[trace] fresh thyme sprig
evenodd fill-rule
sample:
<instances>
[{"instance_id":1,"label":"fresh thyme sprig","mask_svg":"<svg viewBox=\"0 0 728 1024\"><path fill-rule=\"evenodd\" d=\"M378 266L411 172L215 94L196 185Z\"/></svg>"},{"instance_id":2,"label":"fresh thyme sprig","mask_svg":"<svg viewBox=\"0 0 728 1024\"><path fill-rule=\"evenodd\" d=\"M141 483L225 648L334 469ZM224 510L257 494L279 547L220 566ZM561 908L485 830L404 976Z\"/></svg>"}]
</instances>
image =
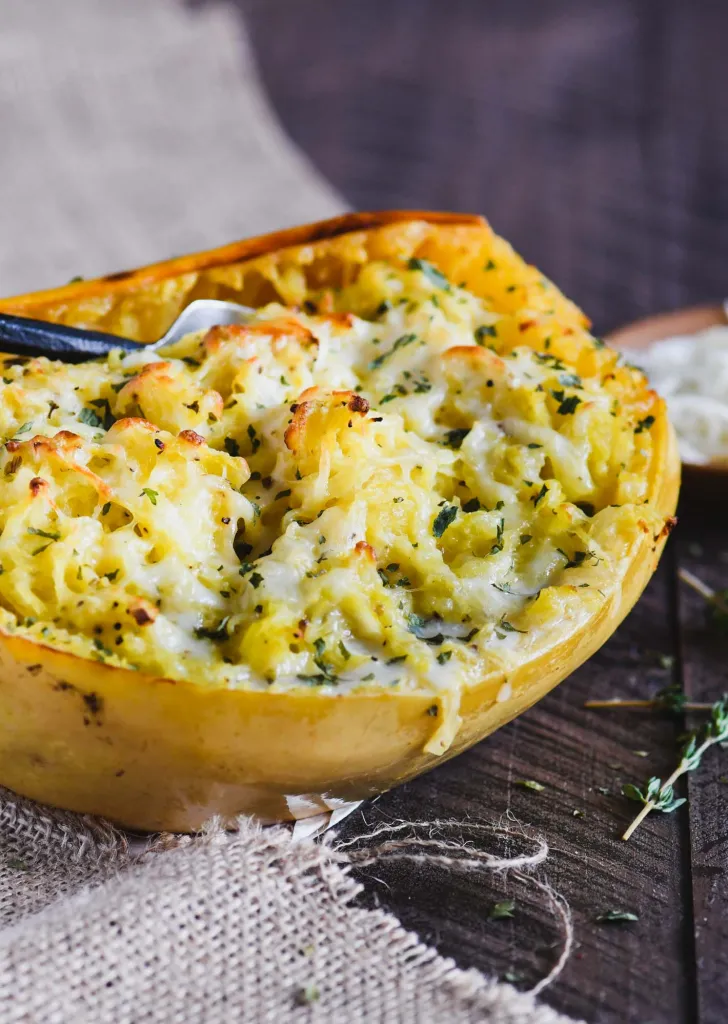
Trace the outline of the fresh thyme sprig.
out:
<instances>
[{"instance_id":1,"label":"fresh thyme sprig","mask_svg":"<svg viewBox=\"0 0 728 1024\"><path fill-rule=\"evenodd\" d=\"M677 767L664 783L656 777L649 778L644 791L632 785L623 786L623 794L629 798L643 803L643 808L621 838L627 841L651 811L658 810L664 813L669 813L675 810L685 802L685 798L674 798L673 787L678 778L698 767L705 752L714 744L728 741L728 696L725 696L712 705L709 719L701 729L693 732L682 750L681 759Z\"/></svg>"}]
</instances>

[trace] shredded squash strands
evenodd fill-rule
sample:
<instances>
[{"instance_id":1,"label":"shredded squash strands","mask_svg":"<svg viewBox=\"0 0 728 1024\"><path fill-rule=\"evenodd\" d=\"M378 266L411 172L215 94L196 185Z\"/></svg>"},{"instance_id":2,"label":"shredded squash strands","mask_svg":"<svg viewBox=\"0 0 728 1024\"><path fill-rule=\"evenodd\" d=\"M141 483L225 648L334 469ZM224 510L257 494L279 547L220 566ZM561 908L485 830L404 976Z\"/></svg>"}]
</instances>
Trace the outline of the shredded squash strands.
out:
<instances>
[{"instance_id":1,"label":"shredded squash strands","mask_svg":"<svg viewBox=\"0 0 728 1024\"><path fill-rule=\"evenodd\" d=\"M6 442L0 460L0 627L100 662L208 685L279 692L315 691L327 696L365 691L431 695L432 730L425 750L445 754L459 729L462 693L490 674L499 680L495 690L511 700L509 672L569 627L576 630L618 593L636 535L660 536L664 524L646 504L654 418L642 376L588 334L569 303L553 315L547 283L537 278L525 308L508 275L511 256L482 265L498 288L468 290L425 258L368 262L338 289L298 285L298 305L266 304L251 323L189 336L162 353L112 353L105 361L68 366L43 360L6 359L1 387L0 430Z\"/></svg>"}]
</instances>

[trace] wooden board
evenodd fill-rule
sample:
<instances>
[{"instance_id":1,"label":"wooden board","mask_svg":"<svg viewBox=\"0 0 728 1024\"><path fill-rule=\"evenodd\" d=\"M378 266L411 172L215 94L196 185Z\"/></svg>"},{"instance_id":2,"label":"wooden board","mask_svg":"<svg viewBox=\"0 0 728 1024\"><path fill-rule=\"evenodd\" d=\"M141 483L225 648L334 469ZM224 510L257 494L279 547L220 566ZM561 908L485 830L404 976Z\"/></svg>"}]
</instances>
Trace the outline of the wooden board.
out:
<instances>
[{"instance_id":1,"label":"wooden board","mask_svg":"<svg viewBox=\"0 0 728 1024\"><path fill-rule=\"evenodd\" d=\"M724 54L728 12L724 5L560 0L546 6L535 0L450 0L446 5L409 0L236 0L250 27L263 76L286 128L355 208L422 207L479 211L589 311L601 332L655 312L722 300L727 281L728 69ZM686 723L666 716L586 711L586 698L651 694L668 680L659 655L674 657L674 671L692 697L713 700L725 686L728 637L714 632L701 601L676 582L679 561L716 586L728 586L728 523L719 506L693 504L680 509L681 522L649 591L612 641L538 706L467 754L370 805L344 827L347 835L390 820L448 818L494 822L508 811L543 834L551 845L547 877L572 905L577 942L574 956L545 997L552 1006L597 1024L724 1024L728 1010L728 825L728 751L713 751L689 782L690 805L670 815L653 814L628 844L618 838L637 807L618 795L621 783L669 773L675 762L676 742ZM548 970L558 952L553 924L522 888L398 862L364 872L368 898L394 910L404 923L465 967L522 975L519 986L530 986ZM640 922L613 926L595 923L596 915L609 908L634 910ZM513 920L488 921L488 909L507 895L517 901ZM545 786L538 794L515 784L528 777Z\"/></svg>"},{"instance_id":2,"label":"wooden board","mask_svg":"<svg viewBox=\"0 0 728 1024\"><path fill-rule=\"evenodd\" d=\"M619 836L639 808L619 795L623 781L641 781L647 773L667 775L674 765L677 737L684 725L668 717L626 712L584 710L583 702L591 697L642 696L666 684L670 673L660 666L660 655L677 655L671 568L674 546L653 584L615 637L592 659L535 708L468 753L428 775L386 795L345 826L347 835L396 819L427 821L436 818L495 822L508 812L544 836L552 848L545 876L571 905L578 944L574 956L545 999L560 1010L598 1022L694 1020L693 963L685 954L690 945L692 924L688 874L687 814L653 815L627 844ZM498 975L515 974L521 987L533 985L549 970L558 954L558 929L543 903L523 886L398 863L367 869L364 878L371 896L458 963ZM639 913L636 924L597 924L596 917L610 908ZM506 898L517 900L513 920L487 920L492 904ZM534 779L546 787L538 793L518 786L518 780ZM485 846L502 853L496 842Z\"/></svg>"}]
</instances>

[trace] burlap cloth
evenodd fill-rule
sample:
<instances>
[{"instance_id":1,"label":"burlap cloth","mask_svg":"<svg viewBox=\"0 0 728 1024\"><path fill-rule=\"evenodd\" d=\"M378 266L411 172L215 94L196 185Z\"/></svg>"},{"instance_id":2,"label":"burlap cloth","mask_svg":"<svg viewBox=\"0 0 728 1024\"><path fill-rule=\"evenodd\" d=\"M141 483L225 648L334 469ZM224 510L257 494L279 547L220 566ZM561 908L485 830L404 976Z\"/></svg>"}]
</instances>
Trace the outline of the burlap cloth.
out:
<instances>
[{"instance_id":1,"label":"burlap cloth","mask_svg":"<svg viewBox=\"0 0 728 1024\"><path fill-rule=\"evenodd\" d=\"M552 1024L566 1020L530 997L438 956L386 913L357 906L358 884L350 877L346 860L330 843L292 842L288 828L261 829L245 821L232 839L215 832L192 840L167 838L150 852L132 854L125 836L102 823L38 807L0 790L0 1020L108 1024L136 1021L502 1022L506 1024ZM173 0L0 0L0 293L52 285L77 274L92 275L337 212L344 204L284 137L266 104L239 23L223 5L195 10Z\"/></svg>"}]
</instances>

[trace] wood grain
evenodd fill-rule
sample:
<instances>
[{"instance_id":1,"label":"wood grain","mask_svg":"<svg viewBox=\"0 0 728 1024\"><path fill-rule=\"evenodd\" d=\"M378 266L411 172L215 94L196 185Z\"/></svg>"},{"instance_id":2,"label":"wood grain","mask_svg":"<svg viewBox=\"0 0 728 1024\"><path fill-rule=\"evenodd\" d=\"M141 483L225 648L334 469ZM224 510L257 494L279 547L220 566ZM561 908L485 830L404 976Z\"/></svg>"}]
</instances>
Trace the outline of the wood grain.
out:
<instances>
[{"instance_id":1,"label":"wood grain","mask_svg":"<svg viewBox=\"0 0 728 1024\"><path fill-rule=\"evenodd\" d=\"M699 1018L702 1024L724 1024L728 1003L728 977L725 970L726 954L728 950L728 877L725 870L728 859L728 823L726 819L728 800L728 751L710 751L700 769L689 777L690 816L689 859L685 867L691 887L694 918ZM714 701L727 691L726 658L728 651L728 629L716 625L714 618L702 599L683 585L679 593L681 617L681 639L684 657L686 693L695 701ZM683 517L683 527L678 542L681 563L715 589L724 590L728 584L728 537L724 512L720 506L698 506L690 509ZM692 716L691 727L700 725L700 716Z\"/></svg>"},{"instance_id":2,"label":"wood grain","mask_svg":"<svg viewBox=\"0 0 728 1024\"><path fill-rule=\"evenodd\" d=\"M647 773L666 774L673 768L679 724L667 717L636 713L584 710L583 701L598 696L642 696L666 684L669 673L660 665L660 655L675 654L669 563L661 569L642 601L611 641L599 653L532 710L460 758L386 796L364 810L362 818L371 826L398 819L426 821L435 817L495 822L508 812L544 836L552 848L545 875L572 906L578 946L565 971L544 998L562 1011L599 1022L691 1020L692 966L683 956L692 924L689 910L683 910L683 821L679 815L653 815L627 844L619 838L637 808L619 794L623 781L640 781ZM522 886L458 875L449 870L381 864L367 871L365 880L372 897L395 912L402 921L459 963L503 976L514 971L522 988L537 983L558 956L558 932L540 897L536 899ZM613 908L635 911L641 917L637 924L597 924L596 916ZM516 898L517 908L514 920L488 921L489 907L502 898ZM541 793L517 786L519 779L534 779L546 787ZM362 819L347 822L346 835L354 835L364 827ZM646 759L633 751L648 751Z\"/></svg>"},{"instance_id":3,"label":"wood grain","mask_svg":"<svg viewBox=\"0 0 728 1024\"><path fill-rule=\"evenodd\" d=\"M480 212L588 311L600 332L663 310L722 300L726 289L728 198L728 66L724 54L728 12L724 5L667 0L557 0L546 5L534 0L366 0L236 0L248 20L264 80L286 128L355 208L426 207ZM728 753L716 749L686 785L690 804L671 815L652 814L628 844L618 838L638 807L618 795L621 783L671 771L685 722L664 715L584 710L587 697L649 695L669 679L658 655L674 656L674 675L695 698L712 699L724 688L728 637L714 632L698 599L677 586L678 559L716 586L728 585L728 526L719 506L691 504L681 509L681 523L653 583L623 627L595 657L531 711L461 757L373 803L344 827L347 836L391 819L471 818L490 823L509 811L545 835L551 846L547 876L572 905L578 946L564 973L544 996L554 1007L598 1024L723 1024L728 1004L728 882L724 868L728 851ZM503 883L400 863L366 870L367 897L395 910L403 921L459 963L501 975L516 971L527 988L546 972L558 953L553 922L522 888L506 890ZM608 907L635 910L638 923L608 926L594 921ZM488 921L488 909L508 892L518 905L513 920ZM546 787L537 794L515 784L532 777Z\"/></svg>"}]
</instances>

